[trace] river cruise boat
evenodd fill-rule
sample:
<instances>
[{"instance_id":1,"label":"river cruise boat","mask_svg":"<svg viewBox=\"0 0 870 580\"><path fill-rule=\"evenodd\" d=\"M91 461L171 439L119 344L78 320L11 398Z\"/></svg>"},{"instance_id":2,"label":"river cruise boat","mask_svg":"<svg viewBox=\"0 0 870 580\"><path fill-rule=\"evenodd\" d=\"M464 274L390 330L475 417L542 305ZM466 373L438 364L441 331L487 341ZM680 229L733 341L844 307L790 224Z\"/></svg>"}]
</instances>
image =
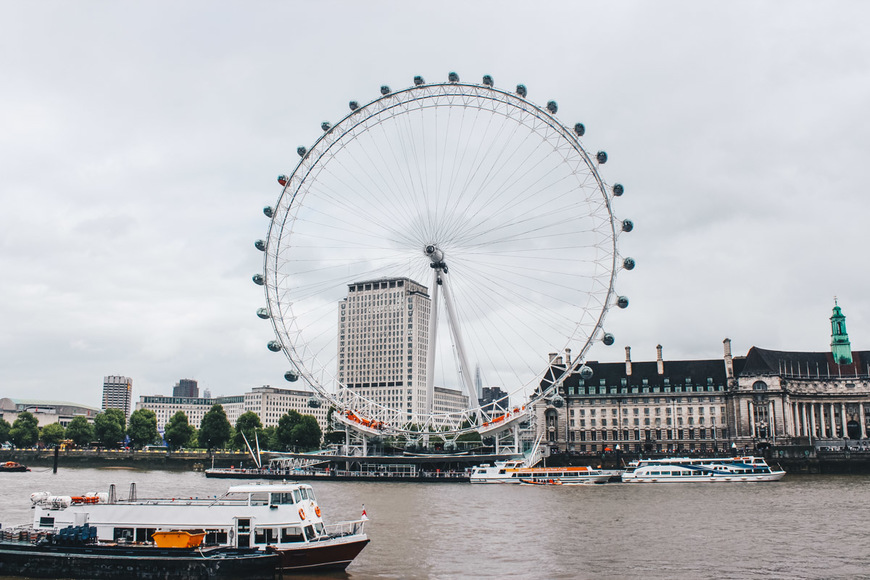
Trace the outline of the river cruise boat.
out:
<instances>
[{"instance_id":1,"label":"river cruise boat","mask_svg":"<svg viewBox=\"0 0 870 580\"><path fill-rule=\"evenodd\" d=\"M762 457L747 456L747 457L711 458L681 458L643 459L630 462L622 477L623 483L677 483L700 482L750 482L779 481L785 474L785 470L770 468Z\"/></svg>"},{"instance_id":2,"label":"river cruise boat","mask_svg":"<svg viewBox=\"0 0 870 580\"><path fill-rule=\"evenodd\" d=\"M471 483L505 483L509 484L558 482L562 484L597 483L605 483L610 480L612 473L584 466L568 467L528 467L523 460L497 461L493 464L483 464L473 468L470 477Z\"/></svg>"},{"instance_id":3,"label":"river cruise boat","mask_svg":"<svg viewBox=\"0 0 870 580\"><path fill-rule=\"evenodd\" d=\"M69 527L89 526L96 541L118 545L152 545L156 539L163 537L159 532L186 532L202 534L203 546L278 553L280 557L275 569L275 573L308 572L322 570L344 570L369 541L364 531L365 515L359 520L326 525L312 487L301 483L250 484L232 486L223 496L203 497L138 498L133 484L127 499L118 499L112 485L108 493L88 493L81 496L59 496L44 492L32 493L33 513L32 533L53 532Z\"/></svg>"}]
</instances>

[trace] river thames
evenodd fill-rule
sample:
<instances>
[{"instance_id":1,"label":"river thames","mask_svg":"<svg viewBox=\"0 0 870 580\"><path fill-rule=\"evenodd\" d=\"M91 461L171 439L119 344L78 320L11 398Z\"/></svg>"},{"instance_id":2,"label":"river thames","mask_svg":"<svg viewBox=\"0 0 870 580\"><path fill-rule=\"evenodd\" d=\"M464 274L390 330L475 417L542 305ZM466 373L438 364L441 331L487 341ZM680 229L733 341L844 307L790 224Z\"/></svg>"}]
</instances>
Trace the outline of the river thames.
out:
<instances>
[{"instance_id":1,"label":"river thames","mask_svg":"<svg viewBox=\"0 0 870 580\"><path fill-rule=\"evenodd\" d=\"M591 485L557 487L455 483L396 483L314 482L315 490L327 523L359 517L364 503L370 520L367 529L371 542L345 573L320 575L316 578L388 579L521 578L870 578L870 543L864 526L870 525L870 476L787 475L781 482L746 484ZM222 494L233 480L207 479L202 473L121 469L60 469L56 475L49 469L36 468L32 473L0 473L0 521L6 526L30 520L30 493L43 490L68 495L105 490L114 482L120 497L127 497L130 482L136 482L139 497L190 497Z\"/></svg>"}]
</instances>

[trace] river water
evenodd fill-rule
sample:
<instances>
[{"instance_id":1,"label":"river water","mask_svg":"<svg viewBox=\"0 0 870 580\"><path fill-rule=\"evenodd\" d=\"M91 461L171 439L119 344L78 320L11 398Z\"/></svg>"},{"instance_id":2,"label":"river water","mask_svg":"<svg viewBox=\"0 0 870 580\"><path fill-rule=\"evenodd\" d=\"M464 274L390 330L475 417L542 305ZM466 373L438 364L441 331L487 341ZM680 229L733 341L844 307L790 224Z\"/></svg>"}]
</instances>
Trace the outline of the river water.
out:
<instances>
[{"instance_id":1,"label":"river water","mask_svg":"<svg viewBox=\"0 0 870 580\"><path fill-rule=\"evenodd\" d=\"M870 476L789 475L776 483L564 486L474 485L466 483L409 483L315 482L315 490L327 523L360 517L363 503L370 519L367 528L371 542L345 573L321 575L316 578L379 579L525 578L557 579L684 578L870 578ZM126 497L130 482L136 482L139 497L185 497L221 494L233 481L207 478L202 473L121 469L61 469L56 475L45 469L23 474L0 474L0 520L5 526L30 520L30 492L43 490L66 495L105 490L115 482L119 497Z\"/></svg>"}]
</instances>

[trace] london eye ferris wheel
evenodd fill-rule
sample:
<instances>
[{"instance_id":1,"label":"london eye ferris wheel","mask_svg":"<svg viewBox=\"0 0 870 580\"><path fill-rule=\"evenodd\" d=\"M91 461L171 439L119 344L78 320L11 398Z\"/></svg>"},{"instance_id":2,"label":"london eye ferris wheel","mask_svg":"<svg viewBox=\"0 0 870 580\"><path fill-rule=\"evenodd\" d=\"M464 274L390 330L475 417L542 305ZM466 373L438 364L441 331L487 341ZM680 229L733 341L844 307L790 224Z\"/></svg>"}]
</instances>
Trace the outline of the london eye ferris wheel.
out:
<instances>
[{"instance_id":1,"label":"london eye ferris wheel","mask_svg":"<svg viewBox=\"0 0 870 580\"><path fill-rule=\"evenodd\" d=\"M487 74L479 84L463 82L452 72L446 82L428 83L416 76L412 87L394 91L383 85L379 97L364 105L351 100L348 114L334 124L322 122L322 135L309 147L298 147L299 160L292 172L279 178L282 189L275 205L263 209L270 220L267 238L254 244L264 253L264 271L253 280L264 286L267 304L257 315L271 321L276 335L268 349L286 354L291 366L284 378L307 384L317 393L311 403L333 405L342 419L371 434L459 433L471 430L488 431L522 416L535 400L554 397L555 389L570 372L589 371L580 365L594 342L612 344L615 338L604 330L604 318L611 306L626 307L629 301L614 291L616 273L634 267L634 261L617 253L617 238L634 225L613 215L613 201L625 191L620 184L607 185L598 171L608 158L603 150L593 154L583 147L584 124L565 126L556 119L557 104L552 100L543 108L529 100L523 84L511 91L497 88ZM510 396L482 407L478 403L479 385L498 387ZM434 392L464 394L464 405L442 408ZM549 356L568 351L575 357L554 374Z\"/></svg>"}]
</instances>

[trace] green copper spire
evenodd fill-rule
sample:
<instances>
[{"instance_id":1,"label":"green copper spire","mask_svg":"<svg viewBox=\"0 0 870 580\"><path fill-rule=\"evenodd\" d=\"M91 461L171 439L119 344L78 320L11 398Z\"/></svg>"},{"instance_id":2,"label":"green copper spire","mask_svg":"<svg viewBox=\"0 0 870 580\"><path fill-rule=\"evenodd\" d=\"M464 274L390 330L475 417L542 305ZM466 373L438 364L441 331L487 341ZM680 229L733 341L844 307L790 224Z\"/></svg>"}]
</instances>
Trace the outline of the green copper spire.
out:
<instances>
[{"instance_id":1,"label":"green copper spire","mask_svg":"<svg viewBox=\"0 0 870 580\"><path fill-rule=\"evenodd\" d=\"M834 360L838 364L852 364L852 356L850 343L846 329L845 319L835 297L835 304L831 318L832 334L831 350Z\"/></svg>"}]
</instances>

